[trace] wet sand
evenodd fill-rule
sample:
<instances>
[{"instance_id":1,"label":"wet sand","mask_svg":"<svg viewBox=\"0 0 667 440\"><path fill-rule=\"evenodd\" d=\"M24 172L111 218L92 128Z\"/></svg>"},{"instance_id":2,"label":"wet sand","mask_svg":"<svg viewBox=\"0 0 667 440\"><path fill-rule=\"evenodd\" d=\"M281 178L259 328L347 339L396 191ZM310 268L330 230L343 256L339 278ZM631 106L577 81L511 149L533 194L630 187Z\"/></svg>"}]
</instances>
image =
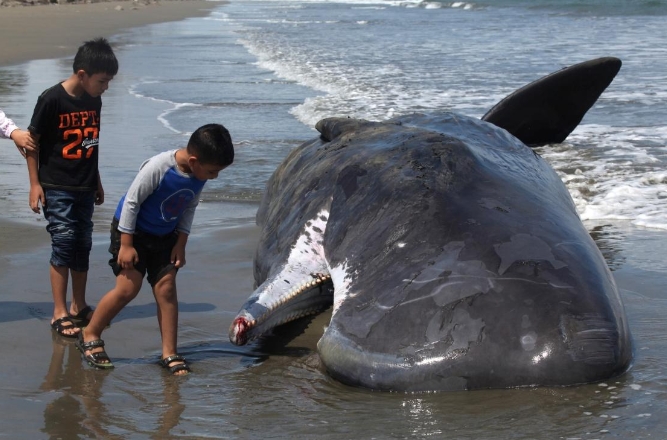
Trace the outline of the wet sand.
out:
<instances>
[{"instance_id":1,"label":"wet sand","mask_svg":"<svg viewBox=\"0 0 667 440\"><path fill-rule=\"evenodd\" d=\"M164 388L167 401L175 383L170 382L158 365L160 341L155 304L149 286L146 282L136 299L123 309L103 336L116 367L112 372L97 371L88 367L82 360L71 339L56 336L48 327L53 309L47 269L50 248L48 235L40 222L38 226L0 220L0 282L4 288L0 292L0 343L4 357L0 371L0 416L1 436L7 435L9 424L16 424L12 438L76 438L93 436L97 438L129 438L115 435L103 429L114 408L133 395L132 389L139 383L150 384L152 392ZM221 351L228 351L227 329L235 311L252 290L252 257L257 237L257 227L248 225L200 233L192 237L187 250L187 264L178 274L180 323L179 328L179 351L191 361L194 369L202 372L201 360L219 356ZM93 238L87 300L94 306L114 283L114 277L108 265L108 234L97 232ZM122 388L126 385L131 387L119 395L121 402L108 404L100 387L113 376L112 382ZM167 405L166 417L178 424L179 414L167 415L184 405ZM169 431L170 423L166 419L163 425L155 429L153 435Z\"/></svg>"}]
</instances>

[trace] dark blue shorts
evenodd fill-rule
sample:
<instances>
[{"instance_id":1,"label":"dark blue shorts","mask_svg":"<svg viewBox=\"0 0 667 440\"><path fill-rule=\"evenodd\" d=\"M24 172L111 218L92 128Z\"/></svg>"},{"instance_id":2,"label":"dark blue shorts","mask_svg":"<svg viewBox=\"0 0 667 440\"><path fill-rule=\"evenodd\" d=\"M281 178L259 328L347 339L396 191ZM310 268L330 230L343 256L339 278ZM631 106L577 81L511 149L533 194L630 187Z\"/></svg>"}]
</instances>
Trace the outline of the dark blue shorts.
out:
<instances>
[{"instance_id":1,"label":"dark blue shorts","mask_svg":"<svg viewBox=\"0 0 667 440\"><path fill-rule=\"evenodd\" d=\"M134 269L140 272L142 277L148 273L147 281L153 286L170 271L176 268L171 261L171 253L177 241L178 234L175 232L162 236L158 236L140 231L136 231L133 235L133 245L138 255L138 263L134 264ZM118 219L114 218L111 225L109 251L112 255L109 264L117 277L122 270L117 261L120 248L121 238L121 233L117 230L118 223Z\"/></svg>"},{"instance_id":2,"label":"dark blue shorts","mask_svg":"<svg viewBox=\"0 0 667 440\"><path fill-rule=\"evenodd\" d=\"M92 245L92 235L93 225L92 218L96 195L96 191L73 191L50 189L45 189L44 193L46 200L43 210L44 216L48 222L46 229L51 236L52 244L52 251L50 264L57 267L66 267L72 270L84 272L89 270L89 258Z\"/></svg>"}]
</instances>

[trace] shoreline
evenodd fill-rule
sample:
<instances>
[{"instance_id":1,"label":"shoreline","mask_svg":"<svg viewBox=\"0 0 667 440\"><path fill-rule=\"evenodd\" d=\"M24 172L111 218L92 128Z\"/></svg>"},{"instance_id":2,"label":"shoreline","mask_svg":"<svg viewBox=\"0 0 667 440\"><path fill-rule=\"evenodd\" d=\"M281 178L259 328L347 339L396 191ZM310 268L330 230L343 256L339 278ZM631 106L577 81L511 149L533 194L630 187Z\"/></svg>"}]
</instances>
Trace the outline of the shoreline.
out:
<instances>
[{"instance_id":1,"label":"shoreline","mask_svg":"<svg viewBox=\"0 0 667 440\"><path fill-rule=\"evenodd\" d=\"M147 25L181 20L192 17L208 16L213 8L227 3L224 1L192 0L162 0L158 1L146 0L115 0L92 3L43 4L11 6L0 6L0 41L21 43L0 45L0 68L40 59L54 59L69 56L73 57L77 49L84 41L102 36L107 38L120 33L124 30Z\"/></svg>"},{"instance_id":2,"label":"shoreline","mask_svg":"<svg viewBox=\"0 0 667 440\"><path fill-rule=\"evenodd\" d=\"M208 16L214 8L226 4L226 0L78 0L57 3L45 3L11 0L0 0L0 40L6 44L0 44L0 69L37 60L74 57L77 49L83 42L100 36L110 38L126 30L149 25L183 20L188 18ZM10 217L0 216L0 261L11 259L15 255L50 246L44 222L33 222L18 221ZM15 114L20 113L5 103L0 102L0 108ZM5 81L0 70L0 92ZM8 140L6 145L16 152ZM5 148L4 140L0 147Z\"/></svg>"}]
</instances>

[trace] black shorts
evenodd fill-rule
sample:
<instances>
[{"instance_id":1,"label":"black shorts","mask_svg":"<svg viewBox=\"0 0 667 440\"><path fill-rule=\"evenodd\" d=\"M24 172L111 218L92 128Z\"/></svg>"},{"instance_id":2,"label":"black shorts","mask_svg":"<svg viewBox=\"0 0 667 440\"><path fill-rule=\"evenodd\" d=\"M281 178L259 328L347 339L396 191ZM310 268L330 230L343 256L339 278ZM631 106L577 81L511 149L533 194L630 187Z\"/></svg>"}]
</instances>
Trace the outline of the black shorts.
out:
<instances>
[{"instance_id":1,"label":"black shorts","mask_svg":"<svg viewBox=\"0 0 667 440\"><path fill-rule=\"evenodd\" d=\"M141 273L142 277L148 273L147 281L153 286L170 271L176 268L171 261L171 252L177 241L178 234L175 231L169 234L163 236L159 236L136 230L133 236L133 245L138 255L138 262L134 265L134 269ZM118 219L114 218L111 225L110 236L110 243L109 252L113 255L109 262L115 276L119 275L122 269L117 263L118 255L120 249L121 235L117 228L118 224Z\"/></svg>"}]
</instances>

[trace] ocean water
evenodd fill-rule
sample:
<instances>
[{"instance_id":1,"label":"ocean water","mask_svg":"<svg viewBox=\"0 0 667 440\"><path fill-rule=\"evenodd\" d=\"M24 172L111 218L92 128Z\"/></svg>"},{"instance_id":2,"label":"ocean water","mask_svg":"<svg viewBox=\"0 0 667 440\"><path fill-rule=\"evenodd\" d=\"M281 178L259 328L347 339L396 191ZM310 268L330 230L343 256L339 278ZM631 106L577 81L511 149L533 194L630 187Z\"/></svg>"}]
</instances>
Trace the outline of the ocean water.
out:
<instances>
[{"instance_id":1,"label":"ocean water","mask_svg":"<svg viewBox=\"0 0 667 440\"><path fill-rule=\"evenodd\" d=\"M444 109L479 117L509 93L542 76L578 62L604 56L616 56L624 62L620 73L565 143L539 148L539 152L556 168L569 188L582 220L629 224L667 231L667 129L664 122L667 106L665 1L525 1L443 2L346 0L342 1L265 1L245 0L219 7L210 17L146 28L114 37L121 63L120 73L105 96L102 166L112 169L104 181L113 191L123 191L128 181L115 178L116 169L131 176L140 160L162 149L182 144L197 126L216 120L229 127L240 154L236 166L209 187L206 201L257 202L269 175L290 149L317 134L313 128L318 119L332 115L381 120L400 114ZM37 93L69 74L69 60L48 60L0 70L9 101L2 104L19 114L18 121L27 124ZM120 134L117 125L130 126ZM22 209L13 213L23 219Z\"/></svg>"},{"instance_id":2,"label":"ocean water","mask_svg":"<svg viewBox=\"0 0 667 440\"><path fill-rule=\"evenodd\" d=\"M445 109L479 117L505 96L532 81L567 66L593 58L613 55L624 61L620 73L565 143L538 148L567 184L578 211L614 271L626 305L637 349L635 365L629 373L608 383L561 389L537 389L405 396L352 389L333 382L319 370L315 350L317 332L307 332L297 344L272 356L231 348L224 338L228 321L250 291L237 293L222 306L224 318L198 329L194 322L187 329L188 356L200 361L198 374L180 387L138 373L141 361L128 361L124 376L107 375L97 388L105 418L100 423L109 437L154 438L151 432L169 425L164 438L347 438L548 438L553 439L666 438L667 392L666 371L667 251L667 2L618 0L508 0L469 2L417 1L233 0L216 8L208 17L144 27L111 37L121 64L120 71L102 100L101 169L107 201L95 214L98 245L103 245L109 217L143 159L163 150L183 146L191 132L203 123L221 122L230 130L237 150L236 163L207 185L194 227L208 258L215 260L214 245L206 240L217 230L251 225L267 178L292 148L317 135L313 125L322 117L337 116L382 120L401 114ZM69 75L71 60L39 60L0 69L0 106L25 127L39 92ZM0 141L0 199L2 216L27 223L44 222L27 209L27 177L20 158L9 142ZM125 395L134 396L124 409L115 409ZM79 359L71 346L67 351L75 365ZM327 325L322 317L312 329ZM212 360L202 353L222 353Z\"/></svg>"}]
</instances>

